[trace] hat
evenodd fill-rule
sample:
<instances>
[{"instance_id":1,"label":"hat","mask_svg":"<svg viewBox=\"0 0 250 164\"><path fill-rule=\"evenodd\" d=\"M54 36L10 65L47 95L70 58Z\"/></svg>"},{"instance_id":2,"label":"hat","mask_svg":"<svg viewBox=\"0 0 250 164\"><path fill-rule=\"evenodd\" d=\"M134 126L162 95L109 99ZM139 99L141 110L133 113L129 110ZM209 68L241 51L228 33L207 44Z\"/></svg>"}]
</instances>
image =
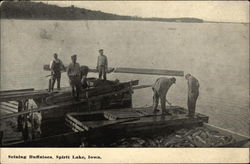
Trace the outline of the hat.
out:
<instances>
[{"instance_id":1,"label":"hat","mask_svg":"<svg viewBox=\"0 0 250 164\"><path fill-rule=\"evenodd\" d=\"M172 77L174 78L171 78L171 79L173 82L174 84L176 82L176 78Z\"/></svg>"},{"instance_id":2,"label":"hat","mask_svg":"<svg viewBox=\"0 0 250 164\"><path fill-rule=\"evenodd\" d=\"M76 57L78 56L75 54L71 56L71 58Z\"/></svg>"}]
</instances>

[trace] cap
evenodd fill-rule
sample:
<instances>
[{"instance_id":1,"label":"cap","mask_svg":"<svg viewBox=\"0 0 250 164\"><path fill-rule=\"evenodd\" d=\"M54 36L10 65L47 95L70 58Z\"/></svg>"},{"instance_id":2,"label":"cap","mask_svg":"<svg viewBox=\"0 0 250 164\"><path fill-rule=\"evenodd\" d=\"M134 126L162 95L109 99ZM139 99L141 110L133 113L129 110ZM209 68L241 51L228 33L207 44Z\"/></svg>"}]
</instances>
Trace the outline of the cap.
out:
<instances>
[{"instance_id":1,"label":"cap","mask_svg":"<svg viewBox=\"0 0 250 164\"><path fill-rule=\"evenodd\" d=\"M76 57L78 56L75 54L71 56L71 58Z\"/></svg>"},{"instance_id":2,"label":"cap","mask_svg":"<svg viewBox=\"0 0 250 164\"><path fill-rule=\"evenodd\" d=\"M176 83L176 78L174 77L170 79L174 82L172 83Z\"/></svg>"}]
</instances>

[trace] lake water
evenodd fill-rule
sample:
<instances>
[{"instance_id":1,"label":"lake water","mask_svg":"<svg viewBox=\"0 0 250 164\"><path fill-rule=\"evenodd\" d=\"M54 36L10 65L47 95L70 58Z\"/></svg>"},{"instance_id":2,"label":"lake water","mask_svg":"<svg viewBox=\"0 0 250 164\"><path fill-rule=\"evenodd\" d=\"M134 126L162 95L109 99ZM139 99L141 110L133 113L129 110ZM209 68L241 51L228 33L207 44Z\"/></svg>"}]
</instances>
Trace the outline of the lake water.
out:
<instances>
[{"instance_id":1,"label":"lake water","mask_svg":"<svg viewBox=\"0 0 250 164\"><path fill-rule=\"evenodd\" d=\"M82 65L87 65L91 67L95 67L99 49L102 47L109 60L109 67L116 67L155 68L163 69L182 70L186 73L192 73L200 82L200 94L197 104L197 112L205 114L209 116L209 123L249 136L249 24L209 23L176 23L133 21L63 21L41 20L16 20L1 20L1 89L11 89L30 88L43 89L48 87L48 78L44 77L50 73L43 71L43 65L49 63L55 52L59 54L59 57L66 65L70 63L70 57L73 53L78 55L78 62ZM184 77L177 77L177 83L170 88L167 98L174 104L186 107L187 95L187 85ZM140 80L140 84L151 84L160 76L152 75L120 74L114 73L108 75L109 79L120 79L120 81L126 81L134 79ZM151 88L135 91L133 99L134 106L141 106L152 105L152 92ZM62 77L62 86L68 86L68 81L65 72ZM89 76L97 76L97 74L90 74Z\"/></svg>"}]
</instances>

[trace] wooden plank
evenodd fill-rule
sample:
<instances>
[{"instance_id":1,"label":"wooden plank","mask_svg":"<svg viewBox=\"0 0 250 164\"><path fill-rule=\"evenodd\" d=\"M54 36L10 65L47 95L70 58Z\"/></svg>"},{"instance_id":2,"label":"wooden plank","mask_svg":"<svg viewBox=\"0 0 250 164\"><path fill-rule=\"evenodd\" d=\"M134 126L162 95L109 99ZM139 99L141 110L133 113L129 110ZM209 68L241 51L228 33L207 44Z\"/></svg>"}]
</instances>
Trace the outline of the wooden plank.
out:
<instances>
[{"instance_id":1,"label":"wooden plank","mask_svg":"<svg viewBox=\"0 0 250 164\"><path fill-rule=\"evenodd\" d=\"M66 127L67 126L73 130L74 131L79 132L88 130L88 129L81 127L73 121L68 118L65 119L66 123Z\"/></svg>"},{"instance_id":2,"label":"wooden plank","mask_svg":"<svg viewBox=\"0 0 250 164\"><path fill-rule=\"evenodd\" d=\"M11 113L16 113L11 110L7 108L2 108L0 105L0 111L6 113L10 114Z\"/></svg>"},{"instance_id":3,"label":"wooden plank","mask_svg":"<svg viewBox=\"0 0 250 164\"><path fill-rule=\"evenodd\" d=\"M1 120L13 117L18 117L16 116L27 114L33 112L43 111L50 110L54 110L59 108L68 107L66 106L76 105L87 102L88 101L84 99L84 100L69 102L64 103L62 104L52 105L44 107L38 108L31 110L27 110L23 111L13 114L6 115L2 116L1 114L0 119ZM119 91L109 93L98 96L96 96L89 98L89 101L93 101L93 100L107 96L119 94L123 94L123 93L128 91L131 89L127 88L124 88L126 89L123 89Z\"/></svg>"},{"instance_id":4,"label":"wooden plank","mask_svg":"<svg viewBox=\"0 0 250 164\"><path fill-rule=\"evenodd\" d=\"M138 89L149 88L147 87L152 87L152 85L138 85L140 86L136 86L132 87L134 90Z\"/></svg>"},{"instance_id":5,"label":"wooden plank","mask_svg":"<svg viewBox=\"0 0 250 164\"><path fill-rule=\"evenodd\" d=\"M119 124L126 123L124 122L129 122L137 120L139 120L139 118L129 118L127 119L113 120L109 121L111 120L105 120L97 122L95 121L84 121L81 123L90 129L90 130L95 129L107 127L112 126Z\"/></svg>"},{"instance_id":6,"label":"wooden plank","mask_svg":"<svg viewBox=\"0 0 250 164\"><path fill-rule=\"evenodd\" d=\"M86 91L88 94L89 98L94 97L92 96L102 95L104 94L111 93L114 91L119 91L121 88L130 87L130 85L134 86L139 84L139 80L133 80L129 82L123 82L118 84L105 86L95 87L81 90L80 94L80 98L85 98ZM55 94L51 95L51 96L46 98L46 102L50 104L59 103L65 101L71 101L72 97L71 95L71 91L70 90L66 92L62 92Z\"/></svg>"},{"instance_id":7,"label":"wooden plank","mask_svg":"<svg viewBox=\"0 0 250 164\"><path fill-rule=\"evenodd\" d=\"M11 108L16 109L18 108L18 105L7 102L1 102L0 105L7 106Z\"/></svg>"},{"instance_id":8,"label":"wooden plank","mask_svg":"<svg viewBox=\"0 0 250 164\"><path fill-rule=\"evenodd\" d=\"M19 111L16 109L14 109L10 107L2 105L0 105L0 109L2 110L6 110L12 112L10 113L15 113Z\"/></svg>"},{"instance_id":9,"label":"wooden plank","mask_svg":"<svg viewBox=\"0 0 250 164\"><path fill-rule=\"evenodd\" d=\"M10 104L18 106L18 102L16 101L11 101L7 102L10 103Z\"/></svg>"},{"instance_id":10,"label":"wooden plank","mask_svg":"<svg viewBox=\"0 0 250 164\"><path fill-rule=\"evenodd\" d=\"M52 93L46 92L43 93L36 93L26 94L14 95L4 96L0 96L0 102L12 101L14 100L16 101L26 99L30 99L39 98L46 97Z\"/></svg>"},{"instance_id":11,"label":"wooden plank","mask_svg":"<svg viewBox=\"0 0 250 164\"><path fill-rule=\"evenodd\" d=\"M123 110L115 111L117 110L111 111L104 111L104 116L106 119L113 120L121 119L130 118L139 118L140 116L137 112L130 109L131 110Z\"/></svg>"},{"instance_id":12,"label":"wooden plank","mask_svg":"<svg viewBox=\"0 0 250 164\"><path fill-rule=\"evenodd\" d=\"M119 73L126 73L143 74L160 75L177 76L184 76L184 72L183 71L173 70L154 69L135 68L131 68L121 67L115 68L109 67L107 73L112 73L110 72ZM89 72L92 72L97 73L98 71L97 69L93 68L89 68ZM43 69L46 71L50 71L49 65L44 65ZM63 69L62 71L64 71Z\"/></svg>"},{"instance_id":13,"label":"wooden plank","mask_svg":"<svg viewBox=\"0 0 250 164\"><path fill-rule=\"evenodd\" d=\"M184 72L183 71L171 70L155 69L138 68L133 68L119 67L114 70L115 73L126 73L141 74L158 75L176 76L184 76Z\"/></svg>"},{"instance_id":14,"label":"wooden plank","mask_svg":"<svg viewBox=\"0 0 250 164\"><path fill-rule=\"evenodd\" d=\"M50 69L48 64L45 64L43 67L44 71L51 71L51 69ZM95 68L89 68L89 72L98 73L99 71ZM114 71L114 68L110 67L109 66L107 73L110 73ZM65 70L61 70L62 72L66 72ZM66 65L66 70L67 70L68 65L67 67Z\"/></svg>"},{"instance_id":15,"label":"wooden plank","mask_svg":"<svg viewBox=\"0 0 250 164\"><path fill-rule=\"evenodd\" d=\"M4 93L17 92L29 91L33 91L35 89L33 88L28 88L26 89L21 89L7 90L0 90L0 94Z\"/></svg>"}]
</instances>

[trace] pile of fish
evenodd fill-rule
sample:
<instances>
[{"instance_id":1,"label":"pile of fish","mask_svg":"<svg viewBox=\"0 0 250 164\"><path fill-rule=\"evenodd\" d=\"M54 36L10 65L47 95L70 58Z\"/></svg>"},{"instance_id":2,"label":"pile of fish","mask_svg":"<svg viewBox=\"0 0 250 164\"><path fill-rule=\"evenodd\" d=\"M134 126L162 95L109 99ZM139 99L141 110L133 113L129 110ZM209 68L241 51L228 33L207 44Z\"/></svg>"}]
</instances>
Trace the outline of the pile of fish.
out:
<instances>
[{"instance_id":1,"label":"pile of fish","mask_svg":"<svg viewBox=\"0 0 250 164\"><path fill-rule=\"evenodd\" d=\"M151 137L145 138L140 138L136 137L126 138L121 139L115 142L108 146L115 147L217 147L230 144L230 143L234 143L236 140L231 136L226 136L219 133L220 132L210 130L204 127L197 127L193 129L181 129L170 134L156 135Z\"/></svg>"}]
</instances>

